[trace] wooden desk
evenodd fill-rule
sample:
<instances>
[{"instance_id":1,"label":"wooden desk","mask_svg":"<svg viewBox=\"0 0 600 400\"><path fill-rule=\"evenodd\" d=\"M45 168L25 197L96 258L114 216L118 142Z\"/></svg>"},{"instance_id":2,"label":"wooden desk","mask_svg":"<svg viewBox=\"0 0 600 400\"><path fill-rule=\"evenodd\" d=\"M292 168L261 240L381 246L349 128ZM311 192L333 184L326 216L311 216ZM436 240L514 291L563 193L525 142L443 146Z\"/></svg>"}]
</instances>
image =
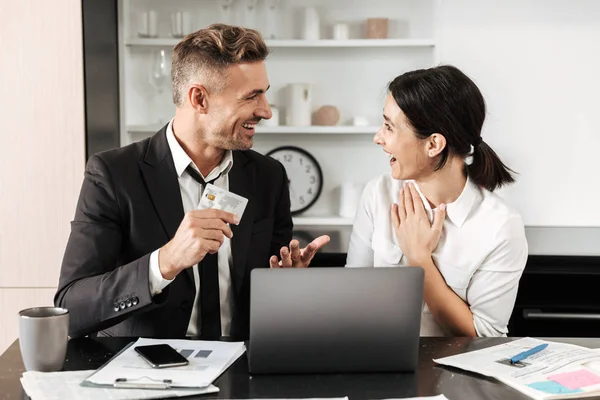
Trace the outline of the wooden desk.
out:
<instances>
[{"instance_id":1,"label":"wooden desk","mask_svg":"<svg viewBox=\"0 0 600 400\"><path fill-rule=\"evenodd\" d=\"M454 369L434 365L432 359L483 348L513 340L515 338L421 338L418 369L416 373L390 373L290 375L248 375L246 356L241 358L214 383L222 390L217 394L202 396L196 398L231 398L235 399L254 398L285 398L340 397L348 396L350 400L367 399L397 398L443 394L451 400L462 400L509 399L516 400L529 398L510 387L492 380ZM96 369L127 344L135 339L131 338L82 338L69 341L65 370ZM21 399L26 398L20 384L19 378L24 370L17 341L15 341L4 354L0 356L0 399ZM600 339L573 339L549 339L595 348L600 346Z\"/></svg>"}]
</instances>

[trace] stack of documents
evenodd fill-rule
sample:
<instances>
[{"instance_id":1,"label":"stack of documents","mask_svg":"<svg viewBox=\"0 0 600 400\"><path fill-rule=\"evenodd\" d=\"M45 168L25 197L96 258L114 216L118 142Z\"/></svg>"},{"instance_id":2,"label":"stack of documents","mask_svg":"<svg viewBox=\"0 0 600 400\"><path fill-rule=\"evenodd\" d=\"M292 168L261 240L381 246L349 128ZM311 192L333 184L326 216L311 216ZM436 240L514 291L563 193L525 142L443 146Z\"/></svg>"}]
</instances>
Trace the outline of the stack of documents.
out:
<instances>
[{"instance_id":1,"label":"stack of documents","mask_svg":"<svg viewBox=\"0 0 600 400\"><path fill-rule=\"evenodd\" d=\"M454 367L492 377L510 386L535 399L562 399L600 396L600 351L575 345L544 341L532 338L524 338L512 342L475 351L433 360L439 364ZM517 355L529 351L522 360L512 364L510 360ZM543 349L532 354L530 350L538 346Z\"/></svg>"},{"instance_id":2,"label":"stack of documents","mask_svg":"<svg viewBox=\"0 0 600 400\"><path fill-rule=\"evenodd\" d=\"M169 382L169 388L205 388L209 386L246 351L244 342L199 341L193 340L165 340L140 338L134 343L115 356L106 364L82 382L83 386L114 386L115 382L127 382L128 386L139 384L139 387L148 387L155 383ZM156 344L168 344L189 360L189 365L157 369L152 367L135 351L133 347Z\"/></svg>"},{"instance_id":3,"label":"stack of documents","mask_svg":"<svg viewBox=\"0 0 600 400\"><path fill-rule=\"evenodd\" d=\"M49 373L30 371L24 373L21 379L21 383L28 396L33 400L118 400L141 399L161 399L165 397L165 390L132 389L96 388L80 386L80 383L94 371L87 371L47 372ZM172 389L168 391L169 397L179 397L219 392L219 389L212 385L202 389Z\"/></svg>"}]
</instances>

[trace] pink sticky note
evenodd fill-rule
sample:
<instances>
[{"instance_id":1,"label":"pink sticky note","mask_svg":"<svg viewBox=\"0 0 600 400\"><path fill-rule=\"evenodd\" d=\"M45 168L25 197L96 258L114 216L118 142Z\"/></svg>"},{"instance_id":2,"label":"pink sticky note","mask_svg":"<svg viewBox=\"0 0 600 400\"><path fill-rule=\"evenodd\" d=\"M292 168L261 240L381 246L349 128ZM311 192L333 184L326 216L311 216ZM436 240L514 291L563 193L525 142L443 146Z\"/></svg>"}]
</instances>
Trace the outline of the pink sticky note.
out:
<instances>
[{"instance_id":1,"label":"pink sticky note","mask_svg":"<svg viewBox=\"0 0 600 400\"><path fill-rule=\"evenodd\" d=\"M568 388L573 390L581 388L587 386L595 385L600 383L600 377L586 370L581 369L576 371L557 374L549 376L547 378L558 383Z\"/></svg>"}]
</instances>

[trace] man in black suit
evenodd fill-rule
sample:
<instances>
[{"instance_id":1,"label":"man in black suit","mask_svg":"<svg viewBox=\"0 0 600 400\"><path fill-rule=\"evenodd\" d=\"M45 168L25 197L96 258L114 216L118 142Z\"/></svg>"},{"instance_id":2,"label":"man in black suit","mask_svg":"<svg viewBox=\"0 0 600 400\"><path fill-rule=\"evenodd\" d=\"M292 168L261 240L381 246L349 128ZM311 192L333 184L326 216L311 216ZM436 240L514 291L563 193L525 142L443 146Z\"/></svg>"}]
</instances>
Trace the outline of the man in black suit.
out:
<instances>
[{"instance_id":1,"label":"man in black suit","mask_svg":"<svg viewBox=\"0 0 600 400\"><path fill-rule=\"evenodd\" d=\"M248 338L249 321L250 271L258 267L306 267L318 249L330 240L322 235L302 250L293 239L287 176L281 163L251 150L255 126L262 119L271 118L271 112L265 94L269 87L264 61L269 51L257 31L218 24L189 35L174 48L172 63L173 100L176 106L175 117L153 137L121 148L93 155L89 160L62 266L55 304L70 310L70 336L75 337L96 333L101 336L137 336L163 338L197 337L208 340L228 339L243 340ZM207 182L249 199L240 221L231 213L213 209L197 210L201 194Z\"/></svg>"}]
</instances>

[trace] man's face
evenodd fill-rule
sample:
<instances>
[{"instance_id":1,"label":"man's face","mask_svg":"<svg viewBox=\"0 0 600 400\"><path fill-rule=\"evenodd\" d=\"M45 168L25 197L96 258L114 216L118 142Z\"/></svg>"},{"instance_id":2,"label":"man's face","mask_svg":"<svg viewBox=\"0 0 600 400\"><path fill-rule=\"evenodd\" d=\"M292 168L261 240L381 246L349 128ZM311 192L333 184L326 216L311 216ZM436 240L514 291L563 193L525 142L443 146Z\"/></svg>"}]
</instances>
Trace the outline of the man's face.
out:
<instances>
[{"instance_id":1,"label":"man's face","mask_svg":"<svg viewBox=\"0 0 600 400\"><path fill-rule=\"evenodd\" d=\"M205 139L211 144L222 149L237 150L245 150L252 147L256 124L262 119L270 119L272 115L265 93L270 88L264 62L254 62L233 65L227 68L227 85L220 93L209 95L208 101L207 126Z\"/></svg>"}]
</instances>

